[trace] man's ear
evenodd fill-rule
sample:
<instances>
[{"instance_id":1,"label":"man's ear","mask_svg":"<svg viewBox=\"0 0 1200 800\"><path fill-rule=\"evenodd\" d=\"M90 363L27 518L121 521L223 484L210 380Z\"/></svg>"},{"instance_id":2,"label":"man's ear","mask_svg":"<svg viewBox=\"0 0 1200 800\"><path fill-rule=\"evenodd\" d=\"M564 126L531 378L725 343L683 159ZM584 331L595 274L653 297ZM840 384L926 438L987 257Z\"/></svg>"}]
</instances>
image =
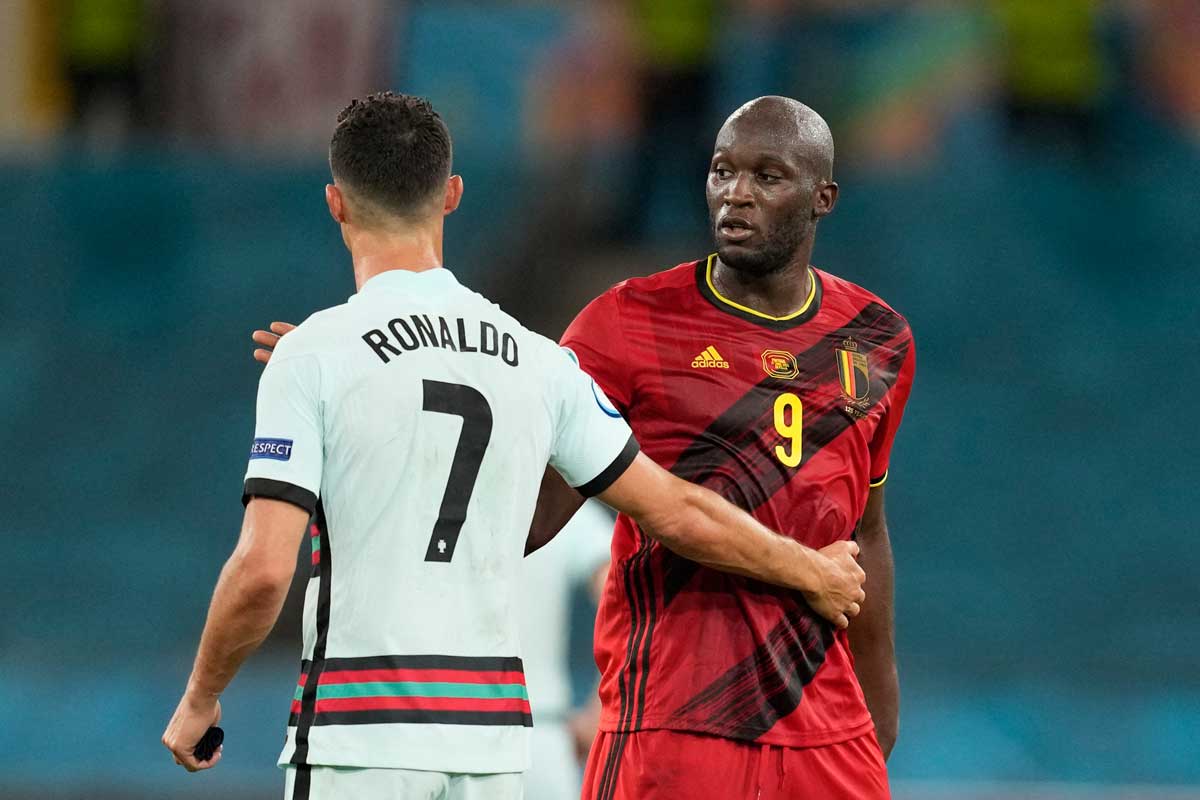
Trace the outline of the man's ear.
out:
<instances>
[{"instance_id":1,"label":"man's ear","mask_svg":"<svg viewBox=\"0 0 1200 800\"><path fill-rule=\"evenodd\" d=\"M329 211L333 219L340 224L345 224L347 220L346 215L346 205L344 196L340 188L333 184L327 184L325 188L325 197Z\"/></svg>"},{"instance_id":2,"label":"man's ear","mask_svg":"<svg viewBox=\"0 0 1200 800\"><path fill-rule=\"evenodd\" d=\"M836 204L839 192L839 185L833 181L823 181L817 188L815 194L813 208L814 217L822 217L830 214L833 210Z\"/></svg>"},{"instance_id":3,"label":"man's ear","mask_svg":"<svg viewBox=\"0 0 1200 800\"><path fill-rule=\"evenodd\" d=\"M444 202L443 211L444 216L454 212L458 207L461 201L464 189L462 177L458 175L451 175L448 180Z\"/></svg>"}]
</instances>

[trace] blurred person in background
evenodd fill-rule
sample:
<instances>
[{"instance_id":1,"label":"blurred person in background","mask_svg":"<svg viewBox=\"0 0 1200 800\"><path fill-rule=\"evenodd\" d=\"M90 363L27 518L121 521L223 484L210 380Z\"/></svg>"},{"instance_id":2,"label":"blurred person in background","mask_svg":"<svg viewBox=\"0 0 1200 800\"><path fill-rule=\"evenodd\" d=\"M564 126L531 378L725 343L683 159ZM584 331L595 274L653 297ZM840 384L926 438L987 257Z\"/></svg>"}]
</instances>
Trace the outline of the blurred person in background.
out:
<instances>
[{"instance_id":1,"label":"blurred person in background","mask_svg":"<svg viewBox=\"0 0 1200 800\"><path fill-rule=\"evenodd\" d=\"M1101 34L1104 6L1102 0L992 0L1002 34L1002 78L1005 108L1011 129L1016 136L1028 141L1043 141L1086 150L1095 144L1102 113L1108 97L1111 67Z\"/></svg>"},{"instance_id":2,"label":"blurred person in background","mask_svg":"<svg viewBox=\"0 0 1200 800\"><path fill-rule=\"evenodd\" d=\"M553 280L564 258L576 259L582 241L593 248L647 245L668 232L696 225L689 205L679 200L687 194L692 165L706 161L715 76L714 47L720 8L714 0L623 0L617 3L581 4L574 13L567 33L542 59L530 82L526 130L536 186L522 199L528 206L522 217L537 221L511 255L528 281ZM488 288L489 294L521 318L540 311L523 284L500 276ZM641 198L636 211L626 200L632 192Z\"/></svg>"},{"instance_id":3,"label":"blurred person in background","mask_svg":"<svg viewBox=\"0 0 1200 800\"><path fill-rule=\"evenodd\" d=\"M164 14L166 44L165 114L169 128L176 136L210 145L261 152L272 156L322 153L328 142L328 119L344 106L344 97L362 94L386 81L394 41L405 25L411 5L403 0L277 0L251 4L240 0L170 3Z\"/></svg>"},{"instance_id":4,"label":"blurred person in background","mask_svg":"<svg viewBox=\"0 0 1200 800\"><path fill-rule=\"evenodd\" d=\"M539 221L551 214L553 224L539 227L538 246L529 248L531 256L548 247L573 246L582 235L589 241L605 240L621 192L615 177L637 138L641 111L638 101L638 52L628 15L620 4L585 4L575 13L567 34L542 57L530 76L528 117L524 122L528 153L538 190L530 199L537 204ZM587 85L587 92L579 92L580 85Z\"/></svg>"},{"instance_id":5,"label":"blurred person in background","mask_svg":"<svg viewBox=\"0 0 1200 800\"><path fill-rule=\"evenodd\" d=\"M573 17L567 33L549 49L530 73L524 143L530 168L528 191L516 198L522 207L521 219L532 221L515 245L504 254L507 262L520 271L521 280L513 280L510 270L494 270L486 276L488 295L518 318L544 321L548 312L566 313L556 332L570 319L570 310L593 298L600 287L584 292L572 306L568 297L552 309L526 287L558 281L563 261L579 262L581 244L607 242L627 183L628 166L640 122L637 94L637 61L628 16L619 4L584 4ZM577 281L564 282L563 291L574 291Z\"/></svg>"},{"instance_id":6,"label":"blurred person in background","mask_svg":"<svg viewBox=\"0 0 1200 800\"><path fill-rule=\"evenodd\" d=\"M65 0L60 7L61 47L63 61L72 96L72 126L87 140L95 144L111 147L125 143L133 132L147 125L147 61L152 43L151 20L146 0Z\"/></svg>"},{"instance_id":7,"label":"blurred person in background","mask_svg":"<svg viewBox=\"0 0 1200 800\"><path fill-rule=\"evenodd\" d=\"M535 722L531 732L531 765L525 774L525 800L558 800L579 796L582 776L579 751L585 755L595 733L596 720L591 703L578 711L573 708L568 656L571 598L582 585L594 598L607 572L614 517L604 504L589 500L559 534L563 540L530 554L522 563L522 585L527 589L519 594L518 607L522 653L529 696Z\"/></svg>"},{"instance_id":8,"label":"blurred person in background","mask_svg":"<svg viewBox=\"0 0 1200 800\"><path fill-rule=\"evenodd\" d=\"M839 127L839 160L845 167L915 172L940 157L949 129L967 111L989 95L994 58L986 12L975 4L944 0L812 0L803 4L778 0L755 0L728 6L722 24L722 95L732 98L771 91L806 98Z\"/></svg>"},{"instance_id":9,"label":"blurred person in background","mask_svg":"<svg viewBox=\"0 0 1200 800\"><path fill-rule=\"evenodd\" d=\"M63 32L56 9L47 2L0 2L0 147L25 141L35 141L62 127L69 114L69 92L63 62Z\"/></svg>"},{"instance_id":10,"label":"blurred person in background","mask_svg":"<svg viewBox=\"0 0 1200 800\"><path fill-rule=\"evenodd\" d=\"M1136 5L1136 15L1139 26L1138 57L1144 79L1153 102L1166 118L1187 132L1193 141L1200 142L1200 33L1200 4L1192 0L1156 0Z\"/></svg>"},{"instance_id":11,"label":"blurred person in background","mask_svg":"<svg viewBox=\"0 0 1200 800\"><path fill-rule=\"evenodd\" d=\"M705 128L709 122L716 73L714 57L719 10L717 0L627 0L633 39L638 56L637 87L641 117L629 190L642 200L637 204L621 203L615 227L610 228L622 241L651 240L661 232L691 225L692 214L678 215L676 219L664 220L664 215L681 207L671 199L687 193L694 163L703 163L709 152Z\"/></svg>"},{"instance_id":12,"label":"blurred person in background","mask_svg":"<svg viewBox=\"0 0 1200 800\"><path fill-rule=\"evenodd\" d=\"M674 197L686 190L691 165L707 158L708 142L703 130L709 119L715 80L714 46L719 9L716 0L623 0L617 3L585 4L578 9L568 35L549 54L533 82L530 125L537 164L554 182L554 206L572 231L585 233L595 242L645 243L662 229L690 223L690 216L661 219L679 206ZM631 190L643 198L642 215L633 220L624 198Z\"/></svg>"},{"instance_id":13,"label":"blurred person in background","mask_svg":"<svg viewBox=\"0 0 1200 800\"><path fill-rule=\"evenodd\" d=\"M837 203L832 134L817 112L789 98L763 96L731 115L717 135L706 190L716 254L651 276L622 281L584 309L561 338L629 421L649 455L678 475L706 485L768 524L812 545L857 538L874 592L848 634L826 625L797 595L714 572L658 547L629 517L621 516L614 534L613 559L597 618L595 644L603 709L599 734L589 756L583 797L599 800L795 797L798 790L826 800L881 800L890 796L885 761L897 736L899 694L892 615L893 563L883 503L890 452L913 381L915 355L908 322L874 295L810 264L816 227ZM547 537L583 500L560 481L546 480L532 537Z\"/></svg>"}]
</instances>

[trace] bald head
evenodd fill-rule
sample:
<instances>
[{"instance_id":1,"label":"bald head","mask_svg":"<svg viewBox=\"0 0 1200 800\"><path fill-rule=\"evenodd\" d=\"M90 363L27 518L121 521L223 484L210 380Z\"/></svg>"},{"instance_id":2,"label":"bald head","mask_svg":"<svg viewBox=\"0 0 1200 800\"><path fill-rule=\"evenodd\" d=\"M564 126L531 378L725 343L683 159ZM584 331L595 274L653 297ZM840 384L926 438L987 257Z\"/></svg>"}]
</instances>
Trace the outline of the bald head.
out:
<instances>
[{"instance_id":1,"label":"bald head","mask_svg":"<svg viewBox=\"0 0 1200 800\"><path fill-rule=\"evenodd\" d=\"M747 102L728 118L718 133L705 192L721 264L738 272L759 277L793 268L790 274L806 275L818 221L832 212L840 188L832 178L834 148L829 126L813 109L786 97L766 96Z\"/></svg>"},{"instance_id":2,"label":"bald head","mask_svg":"<svg viewBox=\"0 0 1200 800\"><path fill-rule=\"evenodd\" d=\"M780 96L765 96L751 100L738 109L726 120L717 136L717 149L736 136L746 136L762 142L782 155L789 155L799 163L807 164L813 178L817 180L831 180L834 157L834 145L831 132L825 120L815 111L797 100Z\"/></svg>"}]
</instances>

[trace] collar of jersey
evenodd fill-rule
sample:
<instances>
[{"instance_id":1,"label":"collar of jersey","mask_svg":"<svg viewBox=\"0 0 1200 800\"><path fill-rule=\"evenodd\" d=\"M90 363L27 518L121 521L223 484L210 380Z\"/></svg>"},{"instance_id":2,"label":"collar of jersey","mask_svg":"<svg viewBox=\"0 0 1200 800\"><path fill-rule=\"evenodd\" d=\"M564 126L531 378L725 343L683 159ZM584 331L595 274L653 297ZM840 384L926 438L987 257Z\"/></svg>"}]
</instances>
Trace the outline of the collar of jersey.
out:
<instances>
[{"instance_id":1,"label":"collar of jersey","mask_svg":"<svg viewBox=\"0 0 1200 800\"><path fill-rule=\"evenodd\" d=\"M360 288L359 293L371 291L398 289L406 291L429 291L444 288L458 283L452 272L444 268L436 268L419 272L402 269L389 270L373 276Z\"/></svg>"},{"instance_id":2,"label":"collar of jersey","mask_svg":"<svg viewBox=\"0 0 1200 800\"><path fill-rule=\"evenodd\" d=\"M800 308L788 315L779 317L769 315L730 300L719 293L712 279L712 271L717 255L715 253L697 262L696 277L697 285L702 295L718 309L743 319L774 330L786 330L806 322L816 314L820 307L822 295L822 284L816 271L810 266L807 270L811 276L810 291L805 301Z\"/></svg>"}]
</instances>

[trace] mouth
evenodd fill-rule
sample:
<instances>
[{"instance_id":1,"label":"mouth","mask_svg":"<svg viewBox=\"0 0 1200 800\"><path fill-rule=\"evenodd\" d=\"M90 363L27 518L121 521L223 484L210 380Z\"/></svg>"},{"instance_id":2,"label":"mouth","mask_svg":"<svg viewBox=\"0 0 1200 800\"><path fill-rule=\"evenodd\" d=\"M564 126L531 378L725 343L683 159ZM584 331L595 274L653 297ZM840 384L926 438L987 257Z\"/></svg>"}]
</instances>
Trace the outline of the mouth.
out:
<instances>
[{"instance_id":1,"label":"mouth","mask_svg":"<svg viewBox=\"0 0 1200 800\"><path fill-rule=\"evenodd\" d=\"M756 231L753 225L743 218L732 216L727 216L720 219L717 225L717 234L722 241L733 243L743 242L753 236Z\"/></svg>"}]
</instances>

